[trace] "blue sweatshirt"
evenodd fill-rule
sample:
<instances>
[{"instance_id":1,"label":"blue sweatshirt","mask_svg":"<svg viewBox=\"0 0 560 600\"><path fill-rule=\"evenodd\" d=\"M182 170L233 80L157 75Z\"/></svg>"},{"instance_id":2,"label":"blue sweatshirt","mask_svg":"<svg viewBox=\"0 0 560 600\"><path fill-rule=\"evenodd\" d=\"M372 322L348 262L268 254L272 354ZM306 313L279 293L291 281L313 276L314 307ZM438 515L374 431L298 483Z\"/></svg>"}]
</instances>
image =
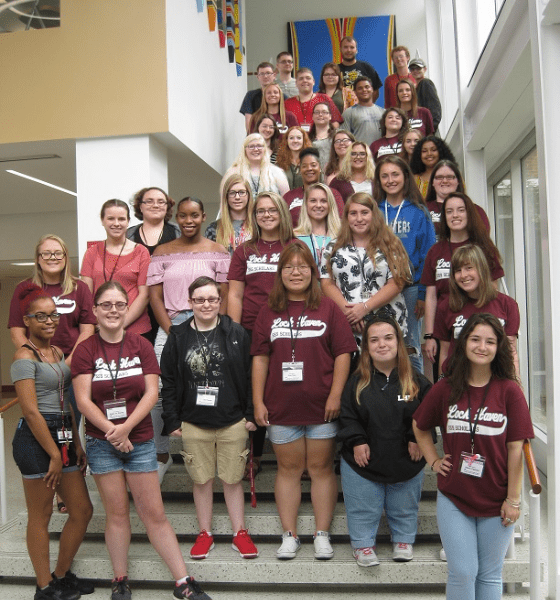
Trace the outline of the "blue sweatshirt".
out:
<instances>
[{"instance_id":1,"label":"blue sweatshirt","mask_svg":"<svg viewBox=\"0 0 560 600\"><path fill-rule=\"evenodd\" d=\"M421 208L405 199L399 213L399 206L394 207L385 200L378 205L383 215L387 215L386 221L403 244L408 254L413 272L413 284L418 284L422 273L425 260L428 251L436 242L435 230L428 211ZM418 300L425 300L425 286L419 284L418 293ZM395 221L398 212L398 220Z\"/></svg>"}]
</instances>

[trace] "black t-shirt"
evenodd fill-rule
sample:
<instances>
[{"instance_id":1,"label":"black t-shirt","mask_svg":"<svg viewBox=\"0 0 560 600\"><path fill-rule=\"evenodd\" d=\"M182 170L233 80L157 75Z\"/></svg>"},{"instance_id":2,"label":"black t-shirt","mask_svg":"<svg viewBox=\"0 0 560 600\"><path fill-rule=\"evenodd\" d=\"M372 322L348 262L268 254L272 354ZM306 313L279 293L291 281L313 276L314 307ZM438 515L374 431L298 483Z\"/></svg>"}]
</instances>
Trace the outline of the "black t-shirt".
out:
<instances>
[{"instance_id":1,"label":"black t-shirt","mask_svg":"<svg viewBox=\"0 0 560 600\"><path fill-rule=\"evenodd\" d=\"M240 400L226 364L229 360L226 350L226 343L223 332L219 327L210 331L198 332L193 328L189 326L187 341L188 350L184 358L185 372L185 384L181 414L183 420L203 428L216 429L231 425L241 420L244 416ZM198 386L206 387L207 382L210 387L218 387L218 398L216 406L206 406L197 404L197 394Z\"/></svg>"},{"instance_id":2,"label":"black t-shirt","mask_svg":"<svg viewBox=\"0 0 560 600\"><path fill-rule=\"evenodd\" d=\"M354 83L358 77L364 76L371 79L374 90L379 90L383 84L376 70L368 63L364 61L357 60L355 64L351 65L345 65L341 63L338 65L342 74L345 86L354 89Z\"/></svg>"}]
</instances>

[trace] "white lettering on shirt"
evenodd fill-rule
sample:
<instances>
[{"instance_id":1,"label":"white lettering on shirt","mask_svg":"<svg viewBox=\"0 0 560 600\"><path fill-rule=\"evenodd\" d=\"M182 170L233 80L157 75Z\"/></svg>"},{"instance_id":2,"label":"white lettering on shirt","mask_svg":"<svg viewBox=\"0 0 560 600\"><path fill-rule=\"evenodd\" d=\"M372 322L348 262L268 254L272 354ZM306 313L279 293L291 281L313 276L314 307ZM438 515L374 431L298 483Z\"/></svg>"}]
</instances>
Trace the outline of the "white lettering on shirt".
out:
<instances>
[{"instance_id":1,"label":"white lettering on shirt","mask_svg":"<svg viewBox=\"0 0 560 600\"><path fill-rule=\"evenodd\" d=\"M463 327L466 323L469 318L462 315L456 317L455 321L452 326L454 339L458 339ZM505 327L506 323L504 319L497 317L503 327Z\"/></svg>"},{"instance_id":2,"label":"white lettering on shirt","mask_svg":"<svg viewBox=\"0 0 560 600\"><path fill-rule=\"evenodd\" d=\"M500 435L505 431L507 424L507 416L499 412L489 412L488 406L481 409L477 409L474 415L473 422L478 418L475 434L481 435L492 436ZM463 410L459 410L456 404L449 407L447 418L447 433L470 433L471 429L471 422L469 418L469 409ZM498 427L485 425L482 423L495 423L502 424Z\"/></svg>"},{"instance_id":3,"label":"white lettering on shirt","mask_svg":"<svg viewBox=\"0 0 560 600\"><path fill-rule=\"evenodd\" d=\"M76 301L72 299L66 298L59 296L53 296L52 298L59 314L68 314L73 313L76 308Z\"/></svg>"},{"instance_id":4,"label":"white lettering on shirt","mask_svg":"<svg viewBox=\"0 0 560 600\"><path fill-rule=\"evenodd\" d=\"M293 317L290 317L289 321L279 317L274 320L271 326L271 332L270 341L278 339L304 338L321 337L325 331L327 326L322 320L310 319L305 315L299 320L299 327ZM310 328L317 328L315 329L308 329Z\"/></svg>"}]
</instances>

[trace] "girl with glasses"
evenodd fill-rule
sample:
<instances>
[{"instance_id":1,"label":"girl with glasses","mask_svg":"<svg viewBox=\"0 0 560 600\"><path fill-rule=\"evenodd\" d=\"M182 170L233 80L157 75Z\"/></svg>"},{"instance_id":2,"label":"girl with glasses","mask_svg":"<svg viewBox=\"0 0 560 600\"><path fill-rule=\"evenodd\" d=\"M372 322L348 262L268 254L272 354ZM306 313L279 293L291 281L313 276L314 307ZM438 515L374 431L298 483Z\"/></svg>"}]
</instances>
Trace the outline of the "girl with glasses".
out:
<instances>
[{"instance_id":1,"label":"girl with glasses","mask_svg":"<svg viewBox=\"0 0 560 600\"><path fill-rule=\"evenodd\" d=\"M94 588L89 582L78 579L69 569L83 539L93 511L84 479L87 463L69 401L70 371L62 349L51 343L61 320L55 304L49 294L31 282L27 283L19 288L17 299L28 336L16 353L11 369L11 375L23 414L16 431L13 442L14 459L22 475L28 515L28 550L37 578L36 600L62 599L75 600L82 594L93 594ZM50 542L48 529L55 492L59 493L66 506L69 516L60 537L59 554L54 572L50 572L49 549ZM44 257L48 251L42 250Z\"/></svg>"},{"instance_id":2,"label":"girl with glasses","mask_svg":"<svg viewBox=\"0 0 560 600\"><path fill-rule=\"evenodd\" d=\"M185 197L177 205L176 220L181 231L181 236L175 240L157 247L150 263L147 278L151 305L159 325L154 347L159 362L170 328L183 322L192 316L188 293L189 285L200 276L204 275L224 284L222 294L225 301L220 311L225 312L227 297L227 284L226 277L230 262L230 255L223 246L205 238L202 234L202 225L206 218L202 201L192 197ZM161 395L152 411L160 481L161 482L172 461L169 452L169 437L161 434L163 428Z\"/></svg>"},{"instance_id":3,"label":"girl with glasses","mask_svg":"<svg viewBox=\"0 0 560 600\"><path fill-rule=\"evenodd\" d=\"M337 131L332 138L329 160L324 170L325 178L326 176L325 182L328 186L339 173L340 167L340 162L353 142L356 141L352 133L342 130L344 131Z\"/></svg>"},{"instance_id":4,"label":"girl with glasses","mask_svg":"<svg viewBox=\"0 0 560 600\"><path fill-rule=\"evenodd\" d=\"M317 103L313 109L312 115L313 123L309 132L309 136L312 141L312 145L319 150L319 154L321 169L324 169L328 161L331 145L331 141L335 131L336 131L332 124L332 116L328 104L324 103Z\"/></svg>"},{"instance_id":5,"label":"girl with glasses","mask_svg":"<svg viewBox=\"0 0 560 600\"><path fill-rule=\"evenodd\" d=\"M344 86L344 82L338 65L329 61L322 67L319 83L319 92L331 98L341 115L348 107L358 103L358 101L352 89Z\"/></svg>"},{"instance_id":6,"label":"girl with glasses","mask_svg":"<svg viewBox=\"0 0 560 600\"><path fill-rule=\"evenodd\" d=\"M174 597L205 600L209 598L192 577L188 577L186 568L175 533L165 515L157 474L158 470L150 411L157 399L159 369L153 347L141 336L125 330L126 317L130 309L126 292L118 282L108 281L99 287L94 297L94 310L99 326L99 332L78 346L72 366L72 373L78 404L86 419L86 446L90 469L96 483L106 514L105 538L113 569L112 600L128 600L131 596L128 578L128 551L131 533L130 527L128 488L131 493L139 516L146 528L150 541L175 578Z\"/></svg>"},{"instance_id":7,"label":"girl with glasses","mask_svg":"<svg viewBox=\"0 0 560 600\"><path fill-rule=\"evenodd\" d=\"M373 181L375 169L371 153L366 144L358 141L352 143L341 162L339 174L330 182L330 187L338 191L345 203L350 196L355 193L361 192L372 195L373 193Z\"/></svg>"},{"instance_id":8,"label":"girl with glasses","mask_svg":"<svg viewBox=\"0 0 560 600\"><path fill-rule=\"evenodd\" d=\"M253 400L255 417L258 424L266 427L277 458L278 466L275 488L275 498L283 530L282 542L276 557L282 560L293 559L301 546L297 531L297 515L301 497L301 478L305 468L311 480L311 495L315 520L314 557L319 560L329 560L335 555L330 541L329 531L338 493L334 469L335 439L338 428L337 420L340 412L340 397L350 369L350 354L357 349L350 327L343 314L333 301L321 294L316 263L308 248L300 242L287 245L281 253L272 291L266 304L260 312L254 326L251 351L253 357Z\"/></svg>"}]
</instances>

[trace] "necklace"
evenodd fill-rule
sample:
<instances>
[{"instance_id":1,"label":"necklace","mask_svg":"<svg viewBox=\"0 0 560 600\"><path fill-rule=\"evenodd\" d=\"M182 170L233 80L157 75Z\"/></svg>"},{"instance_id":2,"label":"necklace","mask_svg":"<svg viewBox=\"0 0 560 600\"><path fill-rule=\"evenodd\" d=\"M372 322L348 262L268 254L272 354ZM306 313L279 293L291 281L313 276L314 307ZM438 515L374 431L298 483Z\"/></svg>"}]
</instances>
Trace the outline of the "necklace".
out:
<instances>
[{"instance_id":1,"label":"necklace","mask_svg":"<svg viewBox=\"0 0 560 600\"><path fill-rule=\"evenodd\" d=\"M143 223L140 227L141 240L142 238L146 245L146 246L150 246L150 245L145 234L144 227ZM160 231L158 239L155 245L156 246L160 244L162 237L164 228L163 224L162 227Z\"/></svg>"}]
</instances>

